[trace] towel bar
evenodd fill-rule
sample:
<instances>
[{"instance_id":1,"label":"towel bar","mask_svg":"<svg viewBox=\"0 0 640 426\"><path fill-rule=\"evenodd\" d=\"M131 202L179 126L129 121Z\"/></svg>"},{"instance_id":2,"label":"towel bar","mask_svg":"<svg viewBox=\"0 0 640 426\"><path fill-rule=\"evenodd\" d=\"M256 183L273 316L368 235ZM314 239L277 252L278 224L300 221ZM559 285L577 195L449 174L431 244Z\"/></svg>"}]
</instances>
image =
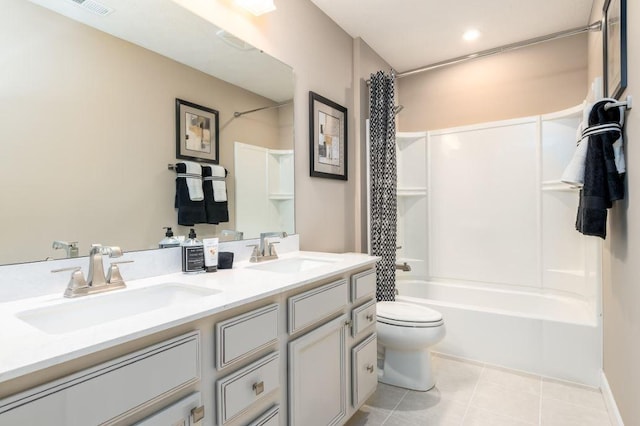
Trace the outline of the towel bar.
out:
<instances>
[{"instance_id":1,"label":"towel bar","mask_svg":"<svg viewBox=\"0 0 640 426\"><path fill-rule=\"evenodd\" d=\"M173 164L169 163L168 166L168 170L173 171L177 170L176 169L176 164ZM230 172L225 168L227 177L230 176Z\"/></svg>"},{"instance_id":2,"label":"towel bar","mask_svg":"<svg viewBox=\"0 0 640 426\"><path fill-rule=\"evenodd\" d=\"M604 107L605 111L615 107L625 106L626 110L632 109L632 96L628 94L625 101L614 102L606 104Z\"/></svg>"}]
</instances>

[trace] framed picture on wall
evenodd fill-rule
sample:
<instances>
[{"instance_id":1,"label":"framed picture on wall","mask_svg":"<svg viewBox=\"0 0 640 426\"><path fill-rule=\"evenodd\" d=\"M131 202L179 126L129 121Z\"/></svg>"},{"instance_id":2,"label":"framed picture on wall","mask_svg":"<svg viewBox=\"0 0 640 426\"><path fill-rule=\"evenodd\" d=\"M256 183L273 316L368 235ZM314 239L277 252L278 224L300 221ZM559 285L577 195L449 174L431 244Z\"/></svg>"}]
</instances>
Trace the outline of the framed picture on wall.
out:
<instances>
[{"instance_id":1,"label":"framed picture on wall","mask_svg":"<svg viewBox=\"0 0 640 426\"><path fill-rule=\"evenodd\" d=\"M176 157L180 159L217 164L219 163L219 114L217 110L209 108L186 101L180 99L176 99Z\"/></svg>"},{"instance_id":2,"label":"framed picture on wall","mask_svg":"<svg viewBox=\"0 0 640 426\"><path fill-rule=\"evenodd\" d=\"M347 132L347 109L328 99L310 91L309 102L310 148L310 176L343 180L347 180L348 161L347 156L348 149Z\"/></svg>"},{"instance_id":3,"label":"framed picture on wall","mask_svg":"<svg viewBox=\"0 0 640 426\"><path fill-rule=\"evenodd\" d=\"M604 96L619 99L627 86L627 55L626 22L626 0L606 0L603 9L603 58Z\"/></svg>"}]
</instances>

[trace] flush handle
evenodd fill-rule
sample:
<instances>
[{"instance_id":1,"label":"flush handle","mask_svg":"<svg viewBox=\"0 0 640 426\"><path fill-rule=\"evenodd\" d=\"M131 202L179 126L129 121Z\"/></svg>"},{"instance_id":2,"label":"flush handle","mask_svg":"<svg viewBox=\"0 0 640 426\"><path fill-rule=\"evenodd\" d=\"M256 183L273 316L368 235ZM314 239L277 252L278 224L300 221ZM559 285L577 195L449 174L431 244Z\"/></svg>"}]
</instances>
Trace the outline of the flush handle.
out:
<instances>
[{"instance_id":1,"label":"flush handle","mask_svg":"<svg viewBox=\"0 0 640 426\"><path fill-rule=\"evenodd\" d=\"M261 382L254 383L252 387L252 388L255 392L256 395L260 395L264 390L264 383L263 381L259 381Z\"/></svg>"}]
</instances>

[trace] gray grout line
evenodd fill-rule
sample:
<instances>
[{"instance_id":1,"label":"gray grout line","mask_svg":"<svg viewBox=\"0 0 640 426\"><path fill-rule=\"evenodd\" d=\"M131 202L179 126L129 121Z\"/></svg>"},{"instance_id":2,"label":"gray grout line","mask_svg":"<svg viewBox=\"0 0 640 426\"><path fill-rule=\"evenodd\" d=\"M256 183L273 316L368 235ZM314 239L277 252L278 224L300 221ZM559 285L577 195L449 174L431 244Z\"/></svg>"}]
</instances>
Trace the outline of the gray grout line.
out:
<instances>
[{"instance_id":1,"label":"gray grout line","mask_svg":"<svg viewBox=\"0 0 640 426\"><path fill-rule=\"evenodd\" d=\"M389 419L395 411L396 409L409 392L409 390L405 390L405 392L398 402L390 412L383 422L381 426L383 426Z\"/></svg>"},{"instance_id":2,"label":"gray grout line","mask_svg":"<svg viewBox=\"0 0 640 426\"><path fill-rule=\"evenodd\" d=\"M467 406L460 425L463 426L467 416L469 410L471 406L471 403L476 393L477 388L486 369L486 364L483 366L479 376L477 380L470 398L467 404Z\"/></svg>"}]
</instances>

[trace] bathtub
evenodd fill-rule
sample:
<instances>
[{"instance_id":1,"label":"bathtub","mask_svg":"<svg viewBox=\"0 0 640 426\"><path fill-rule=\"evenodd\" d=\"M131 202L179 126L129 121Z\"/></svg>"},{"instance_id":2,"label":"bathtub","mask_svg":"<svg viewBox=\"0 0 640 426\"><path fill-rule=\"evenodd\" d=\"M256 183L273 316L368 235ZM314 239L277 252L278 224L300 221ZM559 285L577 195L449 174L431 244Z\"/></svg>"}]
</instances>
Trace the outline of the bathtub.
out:
<instances>
[{"instance_id":1,"label":"bathtub","mask_svg":"<svg viewBox=\"0 0 640 426\"><path fill-rule=\"evenodd\" d=\"M601 319L593 304L581 299L567 296L512 290L486 288L473 285L406 280L398 280L396 285L399 293L395 300L417 303L439 311L443 314L447 334L443 341L434 347L434 351L547 376L595 386L600 386L602 358Z\"/></svg>"}]
</instances>

